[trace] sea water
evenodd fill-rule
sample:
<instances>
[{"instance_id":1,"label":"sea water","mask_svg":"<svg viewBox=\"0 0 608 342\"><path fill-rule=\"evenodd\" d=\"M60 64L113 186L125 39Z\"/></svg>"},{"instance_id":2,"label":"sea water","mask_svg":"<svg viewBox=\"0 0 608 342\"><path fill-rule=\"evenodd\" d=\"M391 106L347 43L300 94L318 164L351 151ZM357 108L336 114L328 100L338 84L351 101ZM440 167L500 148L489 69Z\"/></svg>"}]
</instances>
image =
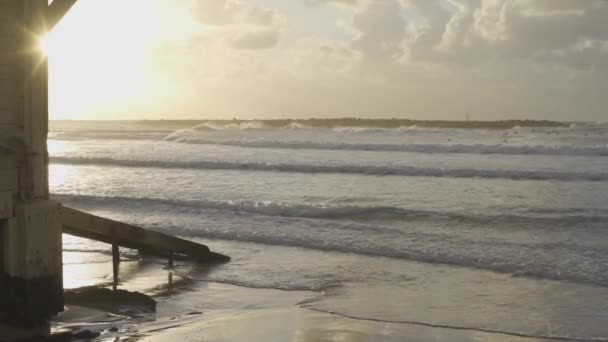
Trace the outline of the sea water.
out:
<instances>
[{"instance_id":1,"label":"sea water","mask_svg":"<svg viewBox=\"0 0 608 342\"><path fill-rule=\"evenodd\" d=\"M531 336L608 341L608 199L608 124L581 123L561 128L515 128L504 130L473 129L341 127L309 128L296 122L278 129L256 121L236 124L202 123L188 128L156 122L54 122L49 137L51 188L54 198L69 206L208 244L213 250L232 256L232 262L211 268L177 267L176 275L195 282L218 282L247 287L313 292L319 294L298 304L303 308L358 319L501 332ZM87 257L68 259L66 263L107 261L107 246L66 236L63 247Z\"/></svg>"}]
</instances>

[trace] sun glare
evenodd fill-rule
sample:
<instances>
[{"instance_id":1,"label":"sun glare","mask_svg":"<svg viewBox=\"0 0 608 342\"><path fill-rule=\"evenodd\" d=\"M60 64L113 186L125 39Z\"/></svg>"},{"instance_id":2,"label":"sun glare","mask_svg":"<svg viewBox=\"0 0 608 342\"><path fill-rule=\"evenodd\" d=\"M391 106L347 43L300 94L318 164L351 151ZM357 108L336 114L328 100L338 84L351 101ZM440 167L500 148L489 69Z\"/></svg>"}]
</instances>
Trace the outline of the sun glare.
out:
<instances>
[{"instance_id":1,"label":"sun glare","mask_svg":"<svg viewBox=\"0 0 608 342\"><path fill-rule=\"evenodd\" d=\"M107 1L77 3L72 10L41 42L42 47L49 57L50 113L53 119L61 118L66 119L91 118L91 113L98 113L115 106L128 107L130 102L140 100L145 96L154 93L153 71L149 66L150 55L154 45L161 40L180 35L184 25L172 25L175 21L167 7L167 3L162 1L137 0L127 1L109 0Z\"/></svg>"},{"instance_id":2,"label":"sun glare","mask_svg":"<svg viewBox=\"0 0 608 342\"><path fill-rule=\"evenodd\" d=\"M50 47L49 39L49 35L48 34L40 38L39 45L39 47L45 55L48 55Z\"/></svg>"}]
</instances>

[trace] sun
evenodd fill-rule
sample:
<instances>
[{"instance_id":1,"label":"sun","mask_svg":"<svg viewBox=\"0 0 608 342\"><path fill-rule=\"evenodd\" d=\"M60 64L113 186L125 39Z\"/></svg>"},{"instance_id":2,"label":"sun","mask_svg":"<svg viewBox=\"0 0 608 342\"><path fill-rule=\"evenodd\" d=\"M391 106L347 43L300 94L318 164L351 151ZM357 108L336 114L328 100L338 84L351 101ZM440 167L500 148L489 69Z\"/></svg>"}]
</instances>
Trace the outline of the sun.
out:
<instances>
[{"instance_id":1,"label":"sun","mask_svg":"<svg viewBox=\"0 0 608 342\"><path fill-rule=\"evenodd\" d=\"M43 53L44 55L48 56L48 55L50 48L50 43L49 41L50 39L48 34L45 35L39 38L39 48Z\"/></svg>"}]
</instances>

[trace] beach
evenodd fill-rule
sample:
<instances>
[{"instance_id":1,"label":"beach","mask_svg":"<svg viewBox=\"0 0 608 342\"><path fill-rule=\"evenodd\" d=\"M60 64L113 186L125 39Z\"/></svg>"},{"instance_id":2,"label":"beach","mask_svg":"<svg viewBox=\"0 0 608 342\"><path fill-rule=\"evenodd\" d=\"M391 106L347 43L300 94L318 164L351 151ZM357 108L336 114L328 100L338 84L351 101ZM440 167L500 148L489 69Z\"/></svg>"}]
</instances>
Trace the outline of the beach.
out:
<instances>
[{"instance_id":1,"label":"beach","mask_svg":"<svg viewBox=\"0 0 608 342\"><path fill-rule=\"evenodd\" d=\"M331 288L316 291L280 288L253 288L244 284L231 284L227 282L194 280L175 273L196 274L207 273L206 266L184 261L179 262L170 282L164 260L147 258L139 261L122 260L120 289L145 292L157 301L157 312L139 312L137 306L127 303L116 312L86 309L68 304L67 310L54 321L55 331L66 328L99 332L101 341L116 338L143 341L382 341L552 341L600 341L604 340L602 319L603 302L596 303L594 307L581 308L581 298L608 298L607 289L558 282L528 279L514 280L502 274L438 266L432 279L426 265L392 260L377 260L382 264L400 263L404 273L411 274L412 279L423 276L429 283L412 284L405 289L386 284L377 289ZM111 262L65 266L66 276L74 276L66 286L77 287L108 283L111 277ZM260 246L242 246L238 249L255 248L238 253L235 248L233 258L240 259ZM570 315L583 320L589 325L580 328ZM596 336L590 337L572 335L573 330L592 335L594 328ZM369 316L357 316L357 312L367 312ZM268 268L281 265L269 263Z\"/></svg>"},{"instance_id":2,"label":"beach","mask_svg":"<svg viewBox=\"0 0 608 342\"><path fill-rule=\"evenodd\" d=\"M541 341L562 340L564 336L554 339L520 333L514 330L494 331L490 328L483 328L480 317L470 321L472 326L452 325L447 323L460 313L469 311L470 307L452 304L454 313L447 307L435 307L437 300L426 297L406 302L399 299L400 304L408 303L420 312L427 311L441 312L446 320L442 323L435 314L405 322L368 318L350 317L346 314L327 312L310 304L323 299L326 291L312 291L256 288L217 282L193 282L174 275L171 285L168 279L168 270L163 270L162 259L122 262L123 274L120 288L147 293L157 301L157 309L155 313L137 311L137 307L126 303L121 309L124 313L90 309L68 304L66 310L54 322L54 331L69 329L75 331L90 330L100 333L99 340L168 341L401 341L405 340L426 341ZM111 267L110 263L87 264L87 273L66 266L66 275L78 275L78 279L73 279L72 286L107 283ZM368 294L349 299L364 307L368 301L380 301L370 306L393 305L389 297L395 292L390 292L383 294ZM187 262L176 268L199 267ZM456 293L463 294L474 290L452 289ZM514 317L513 320L528 320L532 317ZM549 283L544 288L537 291L548 290Z\"/></svg>"},{"instance_id":3,"label":"beach","mask_svg":"<svg viewBox=\"0 0 608 342\"><path fill-rule=\"evenodd\" d=\"M158 301L156 314L128 307L85 323L100 328L101 340L119 337L150 341L291 341L497 341L544 340L607 341L608 271L606 224L608 220L608 128L602 123L565 124L558 127L513 127L509 129L418 127L308 127L296 121L278 129L255 121L243 123L199 123L183 128L157 122L115 122L111 123L69 122L52 124L49 138L51 197L69 207L196 241L232 258L229 263L208 265L179 260L171 271L166 260L144 257L135 251L122 249L120 289L144 292ZM110 246L64 235L64 286L69 289L111 282ZM54 327L81 326L69 307L57 320Z\"/></svg>"}]
</instances>

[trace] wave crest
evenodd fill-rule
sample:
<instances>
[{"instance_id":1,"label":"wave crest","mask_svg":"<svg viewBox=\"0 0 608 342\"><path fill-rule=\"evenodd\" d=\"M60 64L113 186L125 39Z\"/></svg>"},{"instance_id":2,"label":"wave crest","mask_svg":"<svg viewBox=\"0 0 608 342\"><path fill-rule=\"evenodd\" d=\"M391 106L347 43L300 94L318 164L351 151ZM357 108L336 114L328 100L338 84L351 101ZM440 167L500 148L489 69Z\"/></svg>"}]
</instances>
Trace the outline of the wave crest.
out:
<instances>
[{"instance_id":1,"label":"wave crest","mask_svg":"<svg viewBox=\"0 0 608 342\"><path fill-rule=\"evenodd\" d=\"M463 154L493 154L516 155L595 156L608 156L608 146L595 146L583 147L563 145L528 145L478 144L469 145L461 144L366 144L315 142L305 141L283 141L261 140L231 140L211 139L200 136L179 136L178 142L192 144L234 146L240 147L259 148L300 149L329 150L370 151L428 153Z\"/></svg>"},{"instance_id":2,"label":"wave crest","mask_svg":"<svg viewBox=\"0 0 608 342\"><path fill-rule=\"evenodd\" d=\"M79 165L97 165L123 167L159 168L168 169L224 170L283 172L317 174L321 173L346 174L381 176L434 177L495 179L528 180L587 181L608 181L608 173L594 173L547 171L506 170L460 169L424 168L402 166L332 165L296 164L279 164L248 162L210 161L173 161L151 160L134 160L107 158L68 157L51 157L50 161L56 164Z\"/></svg>"},{"instance_id":3,"label":"wave crest","mask_svg":"<svg viewBox=\"0 0 608 342\"><path fill-rule=\"evenodd\" d=\"M234 223L242 224L242 218L235 217L234 213L204 212L200 208L219 208L223 210L260 212L266 215L279 215L319 216L314 208L302 206L295 209L271 207L258 207L245 203L202 201L184 201L144 198L128 198L73 195L54 195L53 198L82 209L105 209L114 213L127 212L132 223L182 236L254 243L373 256L412 260L420 262L446 264L489 270L515 275L564 280L605 285L608 279L603 267L606 256L603 246L572 243L565 241L544 242L530 241L506 241L490 239L464 240L456 234L445 234L427 233L423 222L414 222L420 229L393 229L381 222L370 224L359 222L338 222L293 220L294 224L267 225L277 220L247 215L246 219L254 225L263 225L258 229L242 228L225 229L225 220L219 225L197 224L201 217L216 216L235 219ZM571 234L574 228L581 235L601 228L607 223L607 217L588 217L586 222L580 217L560 217L544 218L519 216L485 216L446 212L427 212L394 208L413 218L428 216L430 220L446 218L458 224L465 220L478 221L477 228L484 230L490 226L500 229L517 229L533 226L547 234L557 231L567 231ZM175 215L186 217L186 221L167 219L137 222L151 211L162 211L167 210ZM346 209L352 213L356 213L356 207L344 208L328 208L327 212ZM192 210L174 210L168 206L194 207ZM342 233L344 228L349 230L348 238ZM487 250L497 250L491 255L486 254ZM594 219L598 225L588 224ZM417 243L405 243L413 240ZM594 260L589 264L583 262Z\"/></svg>"},{"instance_id":4,"label":"wave crest","mask_svg":"<svg viewBox=\"0 0 608 342\"><path fill-rule=\"evenodd\" d=\"M62 202L74 202L98 205L112 204L117 201L136 202L194 208L219 210L249 213L271 216L335 220L384 221L441 220L451 220L460 222L493 223L518 223L541 222L558 224L608 222L608 215L597 215L598 213L587 210L576 210L574 214L556 215L555 213L564 214L564 210L556 210L551 213L545 213L526 215L477 215L458 212L408 209L388 206L335 206L295 204L265 201L261 202L247 202L200 200L179 200L144 197L112 197L63 194L53 194L54 198Z\"/></svg>"}]
</instances>

